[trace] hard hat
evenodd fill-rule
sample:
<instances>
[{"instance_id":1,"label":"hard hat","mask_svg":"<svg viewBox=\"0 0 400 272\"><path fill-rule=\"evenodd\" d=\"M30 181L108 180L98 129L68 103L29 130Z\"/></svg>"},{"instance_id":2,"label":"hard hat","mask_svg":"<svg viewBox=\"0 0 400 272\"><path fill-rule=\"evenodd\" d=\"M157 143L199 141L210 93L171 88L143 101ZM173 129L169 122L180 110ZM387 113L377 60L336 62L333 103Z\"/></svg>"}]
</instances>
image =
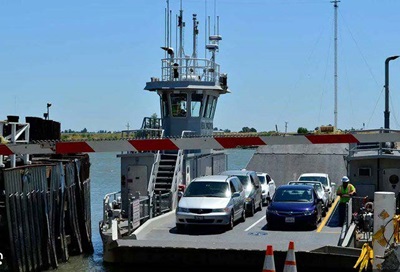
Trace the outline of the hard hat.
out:
<instances>
[{"instance_id":1,"label":"hard hat","mask_svg":"<svg viewBox=\"0 0 400 272\"><path fill-rule=\"evenodd\" d=\"M340 181L345 182L349 182L349 178L347 176L343 176L342 180Z\"/></svg>"}]
</instances>

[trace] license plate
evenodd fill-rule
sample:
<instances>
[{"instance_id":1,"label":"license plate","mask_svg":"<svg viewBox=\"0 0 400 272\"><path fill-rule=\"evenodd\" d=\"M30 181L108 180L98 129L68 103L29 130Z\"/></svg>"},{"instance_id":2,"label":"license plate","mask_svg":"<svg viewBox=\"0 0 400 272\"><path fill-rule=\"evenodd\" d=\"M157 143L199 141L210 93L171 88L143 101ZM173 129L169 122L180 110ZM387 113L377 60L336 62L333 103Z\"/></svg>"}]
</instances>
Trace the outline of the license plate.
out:
<instances>
[{"instance_id":1,"label":"license plate","mask_svg":"<svg viewBox=\"0 0 400 272\"><path fill-rule=\"evenodd\" d=\"M194 219L197 220L204 220L204 216L194 216Z\"/></svg>"},{"instance_id":2,"label":"license plate","mask_svg":"<svg viewBox=\"0 0 400 272\"><path fill-rule=\"evenodd\" d=\"M286 223L294 223L295 222L295 218L293 217L286 217L285 220Z\"/></svg>"}]
</instances>

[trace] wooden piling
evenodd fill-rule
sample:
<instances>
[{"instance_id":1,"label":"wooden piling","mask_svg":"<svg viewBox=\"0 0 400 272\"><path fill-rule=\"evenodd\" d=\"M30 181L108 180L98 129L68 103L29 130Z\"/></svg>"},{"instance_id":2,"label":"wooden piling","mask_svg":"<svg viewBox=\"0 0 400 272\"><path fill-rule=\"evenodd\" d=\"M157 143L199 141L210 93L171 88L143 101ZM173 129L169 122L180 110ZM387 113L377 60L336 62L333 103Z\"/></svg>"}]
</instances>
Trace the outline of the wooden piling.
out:
<instances>
[{"instance_id":1,"label":"wooden piling","mask_svg":"<svg viewBox=\"0 0 400 272\"><path fill-rule=\"evenodd\" d=\"M65 229L65 203L66 199L65 188L65 176L64 167L61 161L58 165L58 169L59 171L58 176L60 177L59 182L59 203L58 207L59 215L59 228L60 244L61 248L60 248L62 255L62 259L65 263L69 258L69 256L67 243Z\"/></svg>"},{"instance_id":2,"label":"wooden piling","mask_svg":"<svg viewBox=\"0 0 400 272\"><path fill-rule=\"evenodd\" d=\"M7 169L0 169L0 181L4 181L5 199L5 209L9 239L8 254L12 260L10 264L14 271L38 271L52 267L57 269L59 261L68 261L70 252L81 253L93 253L93 247L91 237L90 181L89 176L89 160L87 155L81 155L71 158L67 157L63 159L36 161L33 165Z\"/></svg>"}]
</instances>

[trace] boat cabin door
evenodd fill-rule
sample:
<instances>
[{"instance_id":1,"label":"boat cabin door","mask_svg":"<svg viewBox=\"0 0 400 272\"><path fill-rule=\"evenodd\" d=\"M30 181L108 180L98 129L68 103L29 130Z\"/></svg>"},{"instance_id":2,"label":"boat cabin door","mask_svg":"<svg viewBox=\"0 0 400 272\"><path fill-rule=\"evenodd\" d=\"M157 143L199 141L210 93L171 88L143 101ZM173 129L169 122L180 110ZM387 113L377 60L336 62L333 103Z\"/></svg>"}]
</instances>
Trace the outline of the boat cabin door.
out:
<instances>
[{"instance_id":1,"label":"boat cabin door","mask_svg":"<svg viewBox=\"0 0 400 272\"><path fill-rule=\"evenodd\" d=\"M148 180L147 173L148 170L146 165L130 165L129 167L128 165L127 178L127 185L128 195L130 194L134 195L137 191L138 193L139 191L140 195L147 195Z\"/></svg>"}]
</instances>

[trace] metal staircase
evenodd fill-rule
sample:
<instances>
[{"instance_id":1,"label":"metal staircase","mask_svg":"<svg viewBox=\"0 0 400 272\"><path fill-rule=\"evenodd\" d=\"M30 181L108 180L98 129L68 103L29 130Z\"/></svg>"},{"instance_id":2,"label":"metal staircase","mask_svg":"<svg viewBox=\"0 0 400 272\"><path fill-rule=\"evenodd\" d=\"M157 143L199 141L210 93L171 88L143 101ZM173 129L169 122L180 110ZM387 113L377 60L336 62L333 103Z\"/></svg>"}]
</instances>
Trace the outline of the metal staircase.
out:
<instances>
[{"instance_id":1,"label":"metal staircase","mask_svg":"<svg viewBox=\"0 0 400 272\"><path fill-rule=\"evenodd\" d=\"M173 181L174 173L175 168L177 159L177 154L161 154L161 159L160 159L157 173L154 186L154 193L157 194L162 194L170 192Z\"/></svg>"}]
</instances>

